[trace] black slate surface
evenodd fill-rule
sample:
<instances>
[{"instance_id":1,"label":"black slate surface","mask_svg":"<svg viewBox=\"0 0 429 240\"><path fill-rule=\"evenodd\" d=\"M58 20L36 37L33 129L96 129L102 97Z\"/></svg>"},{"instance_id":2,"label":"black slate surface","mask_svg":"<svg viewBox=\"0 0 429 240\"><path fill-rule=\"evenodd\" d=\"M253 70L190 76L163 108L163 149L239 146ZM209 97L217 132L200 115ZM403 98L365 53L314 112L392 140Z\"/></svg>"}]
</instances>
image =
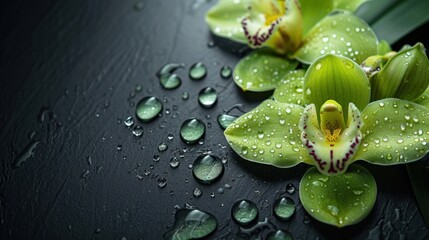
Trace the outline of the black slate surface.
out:
<instances>
[{"instance_id":1,"label":"black slate surface","mask_svg":"<svg viewBox=\"0 0 429 240\"><path fill-rule=\"evenodd\" d=\"M204 13L215 1L119 1L45 0L2 3L2 30L3 34L0 99L0 142L0 239L135 239L159 239L173 224L176 207L194 206L211 213L219 220L219 227L210 239L233 239L239 228L231 219L230 210L235 201L245 198L254 201L259 209L259 222L266 217L276 226L290 231L296 239L429 239L429 232L418 210L405 166L381 167L364 164L374 175L378 184L378 198L372 213L359 224L341 229L333 228L308 217L298 200L298 191L292 194L285 194L285 186L292 182L297 188L306 165L286 170L254 164L240 159L228 146L216 121L216 116L235 104L243 104L245 110L250 110L260 102L261 96L242 93L231 80L220 79L219 70L224 65L234 66L246 49L218 42L210 34L204 20ZM153 122L142 124L145 132L141 138L136 138L122 122L127 115L134 116L134 105L144 96L156 96L164 101L164 114ZM202 185L196 182L188 165L199 155L208 152L228 159L223 177L213 185ZM191 116L200 118L208 125L203 144L190 146L180 141L179 128L182 122ZM171 62L185 63L186 68L176 71L184 79L181 88L169 91L162 89L155 74L162 65ZM272 205L275 199L283 193L297 201L297 211L290 221L282 222L272 216ZM196 101L199 90L207 86L215 87L219 94L218 104L210 109L201 108ZM210 71L203 81L190 81L187 72L189 66L198 61L204 62ZM423 41L429 47L428 38L423 35L429 28L425 25L414 32L399 44ZM178 156L181 162L177 170L169 167L169 159ZM33 147L33 155L16 168L16 163ZM192 192L195 187L202 188L203 196L194 199ZM168 150L160 153L156 148L162 141L168 145ZM167 187L159 188L157 182L160 177L167 178ZM232 185L222 195L216 191L226 184ZM180 96L187 90L191 97L185 102ZM144 86L141 92L134 91L137 84ZM210 41L216 41L216 47L207 46ZM160 156L159 162L152 161L155 154ZM173 140L166 138L171 132ZM142 9L135 5L143 3Z\"/></svg>"}]
</instances>

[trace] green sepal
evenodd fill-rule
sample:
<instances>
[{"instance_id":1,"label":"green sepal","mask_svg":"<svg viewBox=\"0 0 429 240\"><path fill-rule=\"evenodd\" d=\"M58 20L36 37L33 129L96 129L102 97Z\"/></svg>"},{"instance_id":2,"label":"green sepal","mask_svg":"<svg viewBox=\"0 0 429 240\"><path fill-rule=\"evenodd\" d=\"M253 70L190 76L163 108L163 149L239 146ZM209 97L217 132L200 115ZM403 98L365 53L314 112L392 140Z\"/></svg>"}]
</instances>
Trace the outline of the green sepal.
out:
<instances>
[{"instance_id":1,"label":"green sepal","mask_svg":"<svg viewBox=\"0 0 429 240\"><path fill-rule=\"evenodd\" d=\"M363 136L363 140L353 160L362 160L381 165L389 165L402 164L416 161L424 157L429 151L429 109L413 102L393 98L389 98L370 103L362 112L362 118L364 123L361 129Z\"/></svg>"},{"instance_id":2,"label":"green sepal","mask_svg":"<svg viewBox=\"0 0 429 240\"><path fill-rule=\"evenodd\" d=\"M236 120L225 130L224 134L228 142L235 152L243 158L255 162L283 168L292 167L302 162L313 164L306 151L301 141L301 132L298 126L299 120L303 111L303 107L295 104L280 103L270 100L266 100L253 110L243 115Z\"/></svg>"},{"instance_id":3,"label":"green sepal","mask_svg":"<svg viewBox=\"0 0 429 240\"><path fill-rule=\"evenodd\" d=\"M303 91L304 85L303 87L304 82L305 70L301 69L292 71L285 75L273 93L273 97L275 101L279 102L288 103L292 103L304 106L304 95Z\"/></svg>"},{"instance_id":4,"label":"green sepal","mask_svg":"<svg viewBox=\"0 0 429 240\"><path fill-rule=\"evenodd\" d=\"M262 92L272 90L276 88L280 81L289 71L294 70L299 63L293 60L289 60L284 57L277 54L273 51L267 48L266 48L253 51L238 62L234 69L234 82L244 91Z\"/></svg>"},{"instance_id":5,"label":"green sepal","mask_svg":"<svg viewBox=\"0 0 429 240\"><path fill-rule=\"evenodd\" d=\"M364 219L372 210L376 200L377 192L377 188L376 183L371 173L363 167L357 164L349 165L348 171L344 174L332 176L327 176L319 172L316 167L310 168L304 175L301 181L299 189L301 203L308 213L317 220L333 226L342 227L358 223Z\"/></svg>"},{"instance_id":6,"label":"green sepal","mask_svg":"<svg viewBox=\"0 0 429 240\"><path fill-rule=\"evenodd\" d=\"M294 53L293 57L304 63L310 64L311 63L321 56L330 53L347 57L358 63L360 63L370 56L377 54L377 49L378 41L376 36L370 27L362 20L348 11L340 11L336 10L328 15L320 21L304 36L303 43L300 49Z\"/></svg>"},{"instance_id":7,"label":"green sepal","mask_svg":"<svg viewBox=\"0 0 429 240\"><path fill-rule=\"evenodd\" d=\"M219 0L219 2L210 9L207 13L205 19L212 33L218 36L226 38L240 43L247 44L247 40L244 34L243 29L241 23L242 19L248 15L248 7L250 0L242 0L238 1L228 0Z\"/></svg>"}]
</instances>

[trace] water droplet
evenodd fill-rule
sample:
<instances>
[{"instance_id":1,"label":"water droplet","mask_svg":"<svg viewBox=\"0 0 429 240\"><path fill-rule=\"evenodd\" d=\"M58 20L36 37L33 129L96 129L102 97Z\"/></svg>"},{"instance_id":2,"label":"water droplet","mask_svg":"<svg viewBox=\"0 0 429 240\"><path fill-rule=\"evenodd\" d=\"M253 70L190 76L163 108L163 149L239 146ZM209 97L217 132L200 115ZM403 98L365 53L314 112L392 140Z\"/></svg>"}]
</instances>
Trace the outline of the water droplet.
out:
<instances>
[{"instance_id":1,"label":"water droplet","mask_svg":"<svg viewBox=\"0 0 429 240\"><path fill-rule=\"evenodd\" d=\"M258 215L258 210L256 204L249 200L240 200L235 203L232 207L232 216L235 221L239 224L244 226L250 224L251 222L255 221Z\"/></svg>"},{"instance_id":2,"label":"water droplet","mask_svg":"<svg viewBox=\"0 0 429 240\"><path fill-rule=\"evenodd\" d=\"M278 231L272 232L268 234L266 240L293 240L293 236L288 231L279 229Z\"/></svg>"},{"instance_id":3,"label":"water droplet","mask_svg":"<svg viewBox=\"0 0 429 240\"><path fill-rule=\"evenodd\" d=\"M169 139L167 140L173 140L174 138L173 134L169 133L171 134L168 134L167 138Z\"/></svg>"},{"instance_id":4,"label":"water droplet","mask_svg":"<svg viewBox=\"0 0 429 240\"><path fill-rule=\"evenodd\" d=\"M191 144L195 143L204 135L205 131L205 125L201 120L194 118L190 118L192 119L185 120L181 126L180 131L180 133L182 140L188 144Z\"/></svg>"},{"instance_id":5,"label":"water droplet","mask_svg":"<svg viewBox=\"0 0 429 240\"><path fill-rule=\"evenodd\" d=\"M317 63L315 67L316 70L320 70L322 67L322 63Z\"/></svg>"},{"instance_id":6,"label":"water droplet","mask_svg":"<svg viewBox=\"0 0 429 240\"><path fill-rule=\"evenodd\" d=\"M164 234L164 239L198 239L205 238L216 230L218 224L217 220L214 216L209 213L200 210L194 209L177 209L175 216L175 221L173 227L169 231Z\"/></svg>"},{"instance_id":7,"label":"water droplet","mask_svg":"<svg viewBox=\"0 0 429 240\"><path fill-rule=\"evenodd\" d=\"M233 72L231 67L227 66L223 66L220 71L220 74L223 79L227 79L231 77L232 73Z\"/></svg>"},{"instance_id":8,"label":"water droplet","mask_svg":"<svg viewBox=\"0 0 429 240\"><path fill-rule=\"evenodd\" d=\"M163 142L158 145L158 150L159 152L163 152L167 150L168 149L168 145L165 143Z\"/></svg>"},{"instance_id":9,"label":"water droplet","mask_svg":"<svg viewBox=\"0 0 429 240\"><path fill-rule=\"evenodd\" d=\"M158 179L158 187L163 188L167 185L167 179L163 177L162 177Z\"/></svg>"},{"instance_id":10,"label":"water droplet","mask_svg":"<svg viewBox=\"0 0 429 240\"><path fill-rule=\"evenodd\" d=\"M153 161L156 162L158 162L160 160L160 156L158 155L154 155L153 157Z\"/></svg>"},{"instance_id":11,"label":"water droplet","mask_svg":"<svg viewBox=\"0 0 429 240\"><path fill-rule=\"evenodd\" d=\"M209 108L213 106L216 103L217 99L217 94L216 90L210 87L206 87L199 92L198 102L204 107Z\"/></svg>"},{"instance_id":12,"label":"water droplet","mask_svg":"<svg viewBox=\"0 0 429 240\"><path fill-rule=\"evenodd\" d=\"M336 216L338 216L339 210L339 208L333 205L328 205L327 207L329 211L331 214L331 215Z\"/></svg>"},{"instance_id":13,"label":"water droplet","mask_svg":"<svg viewBox=\"0 0 429 240\"><path fill-rule=\"evenodd\" d=\"M197 198L201 196L202 194L202 190L200 188L196 187L197 188L194 188L193 192L193 196Z\"/></svg>"},{"instance_id":14,"label":"water droplet","mask_svg":"<svg viewBox=\"0 0 429 240\"><path fill-rule=\"evenodd\" d=\"M165 65L157 72L157 75L160 79L160 77L165 75L169 75L174 71L179 68L181 68L185 66L182 64L174 63L170 63Z\"/></svg>"},{"instance_id":15,"label":"water droplet","mask_svg":"<svg viewBox=\"0 0 429 240\"><path fill-rule=\"evenodd\" d=\"M176 157L174 157L170 159L170 167L175 168L177 168L180 164L180 162L178 158Z\"/></svg>"},{"instance_id":16,"label":"water droplet","mask_svg":"<svg viewBox=\"0 0 429 240\"><path fill-rule=\"evenodd\" d=\"M288 220L294 214L295 210L295 203L291 198L287 197L283 197L278 199L274 202L273 208L275 216L282 220Z\"/></svg>"},{"instance_id":17,"label":"water droplet","mask_svg":"<svg viewBox=\"0 0 429 240\"><path fill-rule=\"evenodd\" d=\"M132 117L131 116L127 116L124 121L124 124L128 127L132 126L134 123L134 121Z\"/></svg>"},{"instance_id":18,"label":"water droplet","mask_svg":"<svg viewBox=\"0 0 429 240\"><path fill-rule=\"evenodd\" d=\"M362 190L355 189L351 191L354 193L352 194L358 195L362 195L364 191Z\"/></svg>"},{"instance_id":19,"label":"water droplet","mask_svg":"<svg viewBox=\"0 0 429 240\"><path fill-rule=\"evenodd\" d=\"M158 98L154 97L146 97L139 101L136 107L136 114L139 119L144 122L148 122L155 118L161 112L163 107L162 103Z\"/></svg>"},{"instance_id":20,"label":"water droplet","mask_svg":"<svg viewBox=\"0 0 429 240\"><path fill-rule=\"evenodd\" d=\"M162 87L169 90L178 88L181 85L182 81L180 77L175 74L165 74L167 75L162 75L160 78L160 82Z\"/></svg>"},{"instance_id":21,"label":"water droplet","mask_svg":"<svg viewBox=\"0 0 429 240\"><path fill-rule=\"evenodd\" d=\"M188 92L183 92L182 95L182 99L184 100L188 100L190 95L189 94Z\"/></svg>"},{"instance_id":22,"label":"water droplet","mask_svg":"<svg viewBox=\"0 0 429 240\"><path fill-rule=\"evenodd\" d=\"M296 189L294 185L291 183L290 183L286 185L286 192L288 192L290 194L294 193Z\"/></svg>"},{"instance_id":23,"label":"water droplet","mask_svg":"<svg viewBox=\"0 0 429 240\"><path fill-rule=\"evenodd\" d=\"M197 157L193 163L193 174L196 179L200 182L206 184L210 184L214 182L219 179L222 175L224 171L224 166L220 158L217 157L212 155L202 155L198 157Z\"/></svg>"},{"instance_id":24,"label":"water droplet","mask_svg":"<svg viewBox=\"0 0 429 240\"><path fill-rule=\"evenodd\" d=\"M190 69L189 71L189 75L191 79L195 80L199 80L203 79L206 75L207 74L207 70L206 66L202 63L200 62L196 62L198 63L193 64Z\"/></svg>"},{"instance_id":25,"label":"water droplet","mask_svg":"<svg viewBox=\"0 0 429 240\"><path fill-rule=\"evenodd\" d=\"M118 150L116 151L122 151L123 147L121 144L118 144L116 149Z\"/></svg>"},{"instance_id":26,"label":"water droplet","mask_svg":"<svg viewBox=\"0 0 429 240\"><path fill-rule=\"evenodd\" d=\"M230 124L234 122L237 118L236 116L233 116L225 114L219 114L217 120L219 125L224 129L226 129Z\"/></svg>"},{"instance_id":27,"label":"water droplet","mask_svg":"<svg viewBox=\"0 0 429 240\"><path fill-rule=\"evenodd\" d=\"M134 136L139 137L143 135L144 131L142 126L138 125L137 125L133 128L132 132Z\"/></svg>"}]
</instances>

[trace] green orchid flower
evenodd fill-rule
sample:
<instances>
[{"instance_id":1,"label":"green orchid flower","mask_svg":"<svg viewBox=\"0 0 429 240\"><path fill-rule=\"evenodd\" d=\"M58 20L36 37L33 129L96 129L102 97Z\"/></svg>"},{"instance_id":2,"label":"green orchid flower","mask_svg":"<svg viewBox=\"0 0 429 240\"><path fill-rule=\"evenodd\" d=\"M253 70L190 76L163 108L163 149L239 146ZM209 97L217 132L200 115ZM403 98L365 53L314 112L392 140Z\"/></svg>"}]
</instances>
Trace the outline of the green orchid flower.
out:
<instances>
[{"instance_id":1,"label":"green orchid flower","mask_svg":"<svg viewBox=\"0 0 429 240\"><path fill-rule=\"evenodd\" d=\"M220 0L214 7L209 10L206 16L206 20L213 34L235 41L246 44L257 50L251 53L240 61L236 66L234 72L234 80L239 87L246 91L266 91L275 89L283 76L296 68L297 64L294 59L306 64L310 64L319 57L329 53L344 56L360 63L370 56L375 55L377 51L378 41L372 29L362 20L351 13L365 1L361 0L346 1L342 0L325 0L321 1L309 0ZM247 72L249 68L254 70L251 75Z\"/></svg>"},{"instance_id":2,"label":"green orchid flower","mask_svg":"<svg viewBox=\"0 0 429 240\"><path fill-rule=\"evenodd\" d=\"M300 190L300 197L304 207L312 216L323 222L340 227L359 222L370 212L375 202L376 188L374 179L366 169L353 163L360 160L380 165L391 165L408 163L419 160L429 152L429 107L418 103L427 101L424 94L417 96L415 102L390 96L371 102L371 84L362 68L349 58L328 54L314 61L304 76L298 71L288 75L291 80L285 82L288 87L292 84L301 89L298 95L286 97L290 92L284 91L280 99L302 99L302 105L291 103L267 100L253 110L245 114L232 123L225 131L226 139L234 150L243 158L254 162L281 167L291 167L301 163L313 165L303 177ZM417 61L426 72L421 72L418 76L427 77L429 64L426 56L415 54L410 61ZM409 87L402 92L403 96L409 96L420 83L412 80ZM390 88L387 83L383 88Z\"/></svg>"}]
</instances>

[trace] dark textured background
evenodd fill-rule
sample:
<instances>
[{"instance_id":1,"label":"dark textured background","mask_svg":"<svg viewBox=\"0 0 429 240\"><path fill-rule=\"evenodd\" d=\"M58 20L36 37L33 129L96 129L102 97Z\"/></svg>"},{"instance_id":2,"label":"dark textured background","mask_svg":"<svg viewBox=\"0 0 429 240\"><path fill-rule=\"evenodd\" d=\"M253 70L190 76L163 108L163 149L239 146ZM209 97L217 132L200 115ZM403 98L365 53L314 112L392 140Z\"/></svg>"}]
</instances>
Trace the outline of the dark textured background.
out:
<instances>
[{"instance_id":1,"label":"dark textured background","mask_svg":"<svg viewBox=\"0 0 429 240\"><path fill-rule=\"evenodd\" d=\"M284 192L286 184L292 183L297 187L306 166L285 170L250 163L239 159L227 145L216 119L217 115L237 103L244 103L244 109L249 110L261 100L260 96L243 94L230 80L221 79L218 72L223 65L234 66L244 50L239 48L233 53L228 46L208 48L208 42L213 40L204 21L204 13L215 1L143 1L143 9L136 9L136 0L94 1L74 0L63 1L45 0L41 1L10 1L2 4L2 51L0 101L0 154L0 239L128 239L161 239L164 232L173 225L175 206L191 205L211 213L219 220L219 228L212 238L232 238L239 228L230 218L231 205L238 199L246 198L255 202L260 210L259 221L268 217L272 223L291 232L296 239L400 239L429 239L429 233L418 210L405 167L378 167L364 164L374 174L378 184L378 198L373 211L365 220L354 226L338 229L319 223L310 217L310 223L304 224L304 219L307 215L298 200L298 192L288 195L297 201L297 212L289 222L281 222L272 216L272 202ZM121 121L128 115L134 116L134 104L143 97L156 96L164 101L164 115L152 122L143 125L145 132L141 138L134 137ZM224 175L219 181L211 185L201 185L195 181L188 166L201 153L210 151L217 156L228 158ZM180 141L179 128L184 120L191 116L198 117L209 125L202 145L189 146ZM176 72L184 79L181 87L173 91L162 90L155 73L163 65L170 62L184 63L187 67ZM219 92L218 104L213 109L204 109L197 104L197 94L204 86L212 86ZM191 81L186 74L189 66L198 61L204 62L210 71L203 81ZM429 29L426 24L414 32L399 44L427 40L423 34ZM35 141L39 141L32 156L18 168L13 168L13 164ZM169 167L169 158L180 155L184 148L188 149L177 170ZM201 188L204 194L196 200L191 194L195 187ZM161 176L168 180L166 188L158 188L157 181ZM157 147L162 141L170 146L166 152L159 153ZM217 193L217 189L225 184L233 186L222 194ZM183 101L180 96L185 90L191 94L189 100ZM132 93L138 83L143 86L142 92ZM154 154L160 154L159 163L152 160ZM169 132L175 136L173 140L166 139ZM86 178L80 177L87 169L89 173ZM118 152L117 145L122 145L122 150ZM212 199L210 192L215 192L216 196ZM92 166L88 162L88 157L92 158Z\"/></svg>"}]
</instances>

